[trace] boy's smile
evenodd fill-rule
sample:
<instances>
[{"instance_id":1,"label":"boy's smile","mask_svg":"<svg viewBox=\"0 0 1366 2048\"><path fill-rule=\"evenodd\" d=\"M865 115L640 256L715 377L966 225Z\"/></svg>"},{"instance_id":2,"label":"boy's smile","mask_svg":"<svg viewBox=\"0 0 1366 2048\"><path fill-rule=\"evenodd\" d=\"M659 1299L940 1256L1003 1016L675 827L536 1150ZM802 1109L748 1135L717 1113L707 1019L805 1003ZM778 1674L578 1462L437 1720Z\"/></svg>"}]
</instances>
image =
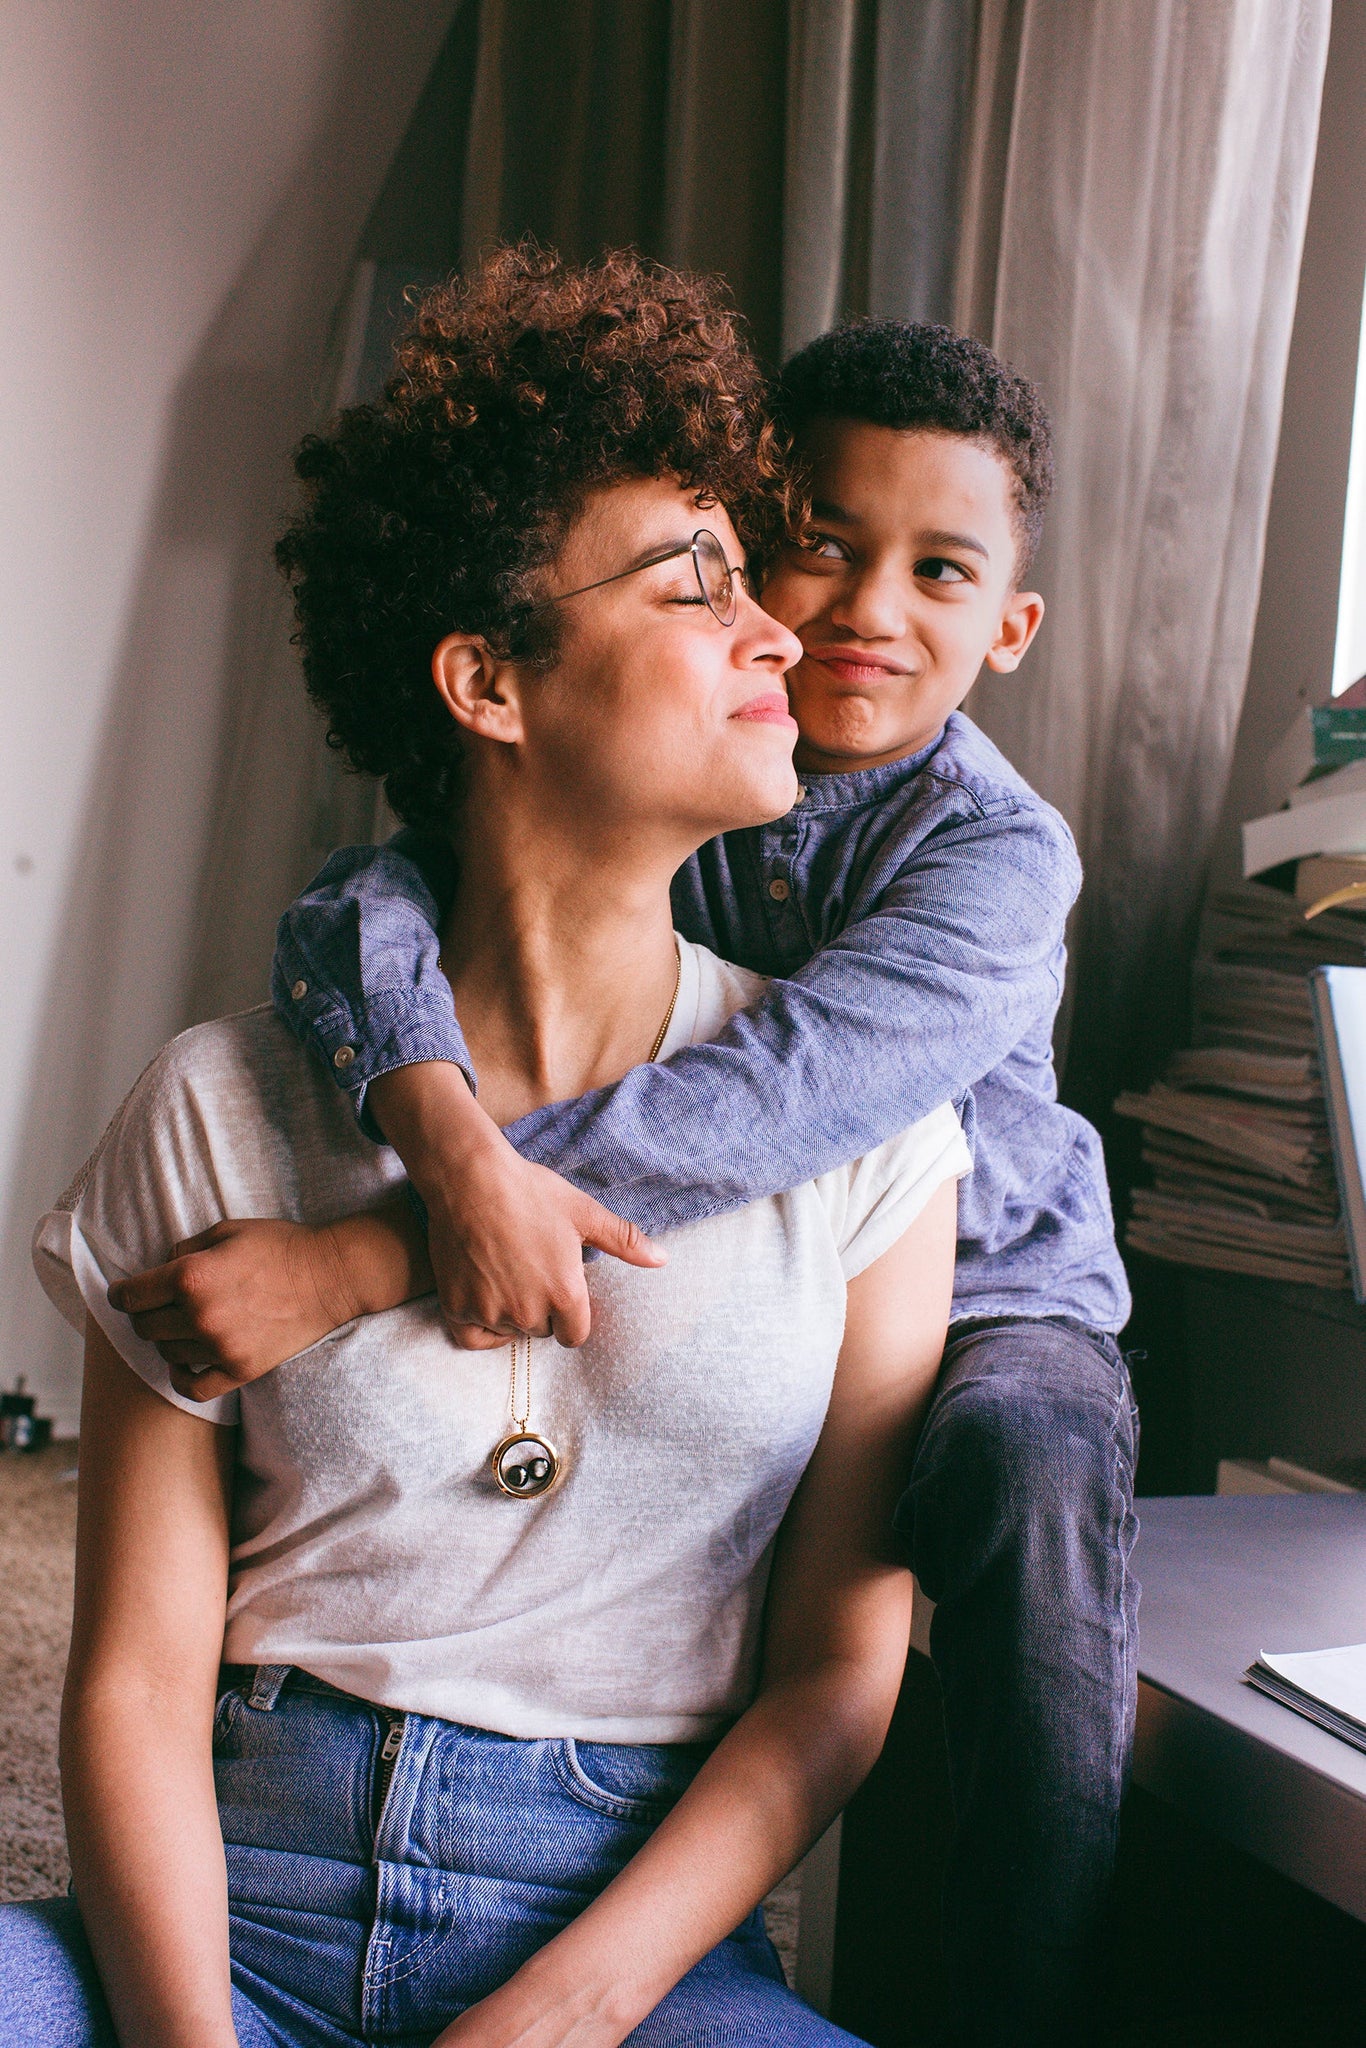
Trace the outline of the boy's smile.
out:
<instances>
[{"instance_id":1,"label":"boy's smile","mask_svg":"<svg viewBox=\"0 0 1366 2048\"><path fill-rule=\"evenodd\" d=\"M938 429L894 429L849 419L816 419L800 438L812 470L813 518L809 544L789 549L773 568L762 595L765 608L800 636L804 657L786 678L793 712L800 726L795 765L805 772L848 772L901 758L929 744L971 687L984 662L999 673L1015 669L1044 613L1042 597L1015 589L1019 536L1010 469L989 445Z\"/></svg>"}]
</instances>

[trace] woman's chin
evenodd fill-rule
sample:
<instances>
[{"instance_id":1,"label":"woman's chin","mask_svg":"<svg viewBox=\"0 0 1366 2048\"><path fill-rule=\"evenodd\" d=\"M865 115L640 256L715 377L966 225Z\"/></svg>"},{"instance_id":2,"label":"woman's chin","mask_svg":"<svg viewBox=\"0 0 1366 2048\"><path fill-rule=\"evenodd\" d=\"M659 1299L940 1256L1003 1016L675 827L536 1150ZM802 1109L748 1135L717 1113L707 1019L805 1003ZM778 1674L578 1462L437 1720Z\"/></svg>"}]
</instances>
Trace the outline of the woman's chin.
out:
<instances>
[{"instance_id":1,"label":"woman's chin","mask_svg":"<svg viewBox=\"0 0 1366 2048\"><path fill-rule=\"evenodd\" d=\"M700 842L728 831L766 824L788 813L798 801L800 782L792 760L793 729L755 725L743 728L744 741L694 755L688 777L688 796L700 803L695 811L690 801L685 805ZM677 814L667 801L659 808Z\"/></svg>"},{"instance_id":2,"label":"woman's chin","mask_svg":"<svg viewBox=\"0 0 1366 2048\"><path fill-rule=\"evenodd\" d=\"M798 800L800 786L797 774L789 758L785 758L779 772L754 780L746 792L736 792L737 806L744 805L746 814L724 828L729 830L771 822L791 811Z\"/></svg>"}]
</instances>

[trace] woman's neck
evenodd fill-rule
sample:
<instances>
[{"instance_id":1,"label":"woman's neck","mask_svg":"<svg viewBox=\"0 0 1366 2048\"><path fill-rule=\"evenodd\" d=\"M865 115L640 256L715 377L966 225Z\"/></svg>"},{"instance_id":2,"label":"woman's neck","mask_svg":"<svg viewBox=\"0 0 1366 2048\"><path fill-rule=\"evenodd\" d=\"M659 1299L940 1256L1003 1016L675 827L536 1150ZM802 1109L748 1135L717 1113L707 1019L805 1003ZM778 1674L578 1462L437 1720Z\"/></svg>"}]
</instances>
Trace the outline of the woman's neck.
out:
<instances>
[{"instance_id":1,"label":"woman's neck","mask_svg":"<svg viewBox=\"0 0 1366 2048\"><path fill-rule=\"evenodd\" d=\"M558 831L554 819L519 819L516 804L469 817L459 852L460 880L442 932L442 958L479 1082L480 1100L498 1123L507 1124L539 1105L609 1084L648 1057L672 1002L679 972L669 904L669 860L624 848L584 847L581 832Z\"/></svg>"}]
</instances>

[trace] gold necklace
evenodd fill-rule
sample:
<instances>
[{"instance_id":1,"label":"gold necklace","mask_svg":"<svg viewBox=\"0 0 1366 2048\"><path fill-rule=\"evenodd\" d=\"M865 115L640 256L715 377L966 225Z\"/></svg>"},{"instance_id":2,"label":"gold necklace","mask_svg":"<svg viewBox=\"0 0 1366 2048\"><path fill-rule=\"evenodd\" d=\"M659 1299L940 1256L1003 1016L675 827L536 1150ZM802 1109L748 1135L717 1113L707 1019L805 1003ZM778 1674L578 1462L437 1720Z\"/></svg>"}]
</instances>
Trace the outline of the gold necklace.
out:
<instances>
[{"instance_id":1,"label":"gold necklace","mask_svg":"<svg viewBox=\"0 0 1366 2048\"><path fill-rule=\"evenodd\" d=\"M532 1398L531 1392L533 1340L529 1333L515 1335L510 1346L509 1411L511 1426L495 1446L490 1461L493 1477L500 1490L508 1497L524 1500L540 1498L552 1490L565 1469L560 1454L544 1436L529 1427ZM658 1056L671 1025L681 985L681 953L677 954L676 980L666 1014L650 1050L647 1063L652 1063ZM525 1342L525 1391L519 1414L518 1389L519 1346Z\"/></svg>"},{"instance_id":2,"label":"gold necklace","mask_svg":"<svg viewBox=\"0 0 1366 2048\"><path fill-rule=\"evenodd\" d=\"M646 1063L652 1063L657 1059L672 1022L681 984L681 953L678 949L676 940L676 976L672 995L662 1023L649 1051Z\"/></svg>"},{"instance_id":3,"label":"gold necklace","mask_svg":"<svg viewBox=\"0 0 1366 2048\"><path fill-rule=\"evenodd\" d=\"M528 1428L531 1405L532 1337L523 1333L513 1338L510 1349L509 1409L512 1427L496 1446L490 1458L494 1479L503 1493L517 1499L535 1499L551 1491L562 1471L562 1462L557 1451L542 1435ZM519 1415L517 1394L519 1345L526 1343L525 1398Z\"/></svg>"}]
</instances>

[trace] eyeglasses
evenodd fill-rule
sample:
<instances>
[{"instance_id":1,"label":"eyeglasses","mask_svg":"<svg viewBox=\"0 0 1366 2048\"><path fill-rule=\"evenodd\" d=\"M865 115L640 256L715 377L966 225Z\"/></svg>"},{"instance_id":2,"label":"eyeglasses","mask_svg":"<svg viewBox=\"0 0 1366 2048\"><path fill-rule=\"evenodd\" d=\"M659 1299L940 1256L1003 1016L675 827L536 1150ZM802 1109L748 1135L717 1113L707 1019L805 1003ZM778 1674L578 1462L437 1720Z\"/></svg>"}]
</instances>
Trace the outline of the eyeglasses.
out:
<instances>
[{"instance_id":1,"label":"eyeglasses","mask_svg":"<svg viewBox=\"0 0 1366 2048\"><path fill-rule=\"evenodd\" d=\"M670 546L625 570L532 605L529 610L534 612L623 579L686 554L691 555L699 589L706 605L719 622L727 628L734 623L738 607L736 581L748 589L746 569L728 564L720 539L708 529L698 529L689 541Z\"/></svg>"}]
</instances>

